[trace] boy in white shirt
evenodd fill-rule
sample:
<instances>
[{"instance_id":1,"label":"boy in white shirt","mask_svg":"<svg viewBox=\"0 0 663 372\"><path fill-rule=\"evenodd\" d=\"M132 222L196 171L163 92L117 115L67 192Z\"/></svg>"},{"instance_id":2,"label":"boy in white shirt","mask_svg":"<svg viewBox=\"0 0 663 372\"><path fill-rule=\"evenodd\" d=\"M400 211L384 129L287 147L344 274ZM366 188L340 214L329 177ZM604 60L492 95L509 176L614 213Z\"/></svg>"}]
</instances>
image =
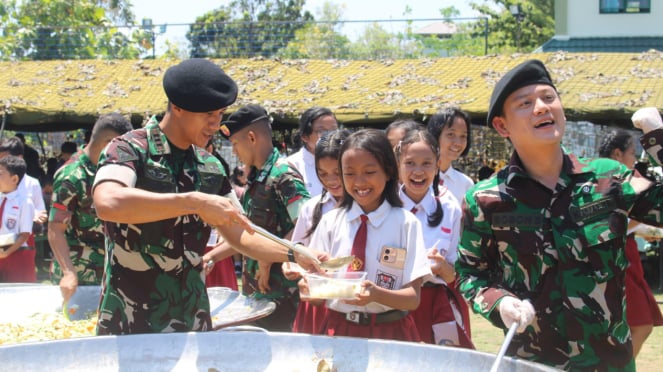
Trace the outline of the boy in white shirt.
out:
<instances>
[{"instance_id":1,"label":"boy in white shirt","mask_svg":"<svg viewBox=\"0 0 663 372\"><path fill-rule=\"evenodd\" d=\"M0 237L4 246L0 247L0 282L30 283L36 281L35 258L35 250L27 245L27 241L32 231L34 212L34 207L30 199L26 197L18 190L18 186L26 171L26 163L22 158L10 155L0 159L0 190L1 194L0 209Z\"/></svg>"}]
</instances>

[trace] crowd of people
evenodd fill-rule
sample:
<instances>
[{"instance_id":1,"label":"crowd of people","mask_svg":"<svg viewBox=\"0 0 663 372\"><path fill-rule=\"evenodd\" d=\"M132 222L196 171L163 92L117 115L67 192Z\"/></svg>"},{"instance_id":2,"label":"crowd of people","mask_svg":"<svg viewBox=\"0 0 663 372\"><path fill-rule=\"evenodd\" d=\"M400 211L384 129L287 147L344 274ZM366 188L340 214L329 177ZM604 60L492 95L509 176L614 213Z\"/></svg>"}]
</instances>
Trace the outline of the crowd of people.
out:
<instances>
[{"instance_id":1,"label":"crowd of people","mask_svg":"<svg viewBox=\"0 0 663 372\"><path fill-rule=\"evenodd\" d=\"M216 65L206 59L189 59L167 69L162 82L169 103L162 119L151 118L143 128L135 129L120 115L103 115L95 124L88 144L59 166L53 177L50 213L34 198L36 190L26 171L21 141L9 138L0 145L1 233L14 233L12 244L0 251L0 281L34 281L34 243L29 243L34 223L49 222L48 239L56 257L51 276L67 301L80 285L102 285L97 331L99 335L211 330L211 319L206 287L220 285L237 289L236 271L240 271L242 294L275 302L276 310L254 323L266 330L401 340L473 349L470 310L504 330L518 328L506 354L564 369L635 370L635 358L653 327L663 324L663 319L644 278L630 228L639 223L661 226L662 185L635 170L635 138L620 132L608 137L597 159L581 158L566 152L561 145L567 119L556 88L543 62L530 59L507 72L495 86L489 103L487 124L513 145L513 153L504 168L485 167L476 181L453 167L454 162L467 154L472 144L470 116L460 108L450 108L432 115L425 124L410 120L397 120L384 129L341 130L332 110L316 106L302 113L298 132L303 147L286 158L274 144L270 114L261 105L249 104L224 114L237 98L238 88L234 80ZM325 274L320 262L351 255L354 260L340 271L367 273L354 299L323 299L310 297L308 273ZM663 162L663 122L657 108L642 108L633 115L633 126L642 131L641 146L655 164ZM242 164L231 171L213 145L213 138L220 132ZM300 247L295 251L253 232L258 227Z\"/></svg>"}]
</instances>

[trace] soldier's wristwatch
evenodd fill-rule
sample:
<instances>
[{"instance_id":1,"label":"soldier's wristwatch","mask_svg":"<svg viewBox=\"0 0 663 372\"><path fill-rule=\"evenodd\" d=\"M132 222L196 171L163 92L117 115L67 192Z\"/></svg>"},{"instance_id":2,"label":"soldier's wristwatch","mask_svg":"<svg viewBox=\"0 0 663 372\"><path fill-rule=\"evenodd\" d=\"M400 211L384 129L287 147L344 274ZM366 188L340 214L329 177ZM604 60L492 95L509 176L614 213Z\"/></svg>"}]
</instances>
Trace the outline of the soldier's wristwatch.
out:
<instances>
[{"instance_id":1,"label":"soldier's wristwatch","mask_svg":"<svg viewBox=\"0 0 663 372\"><path fill-rule=\"evenodd\" d=\"M296 263L296 260L294 252L292 249L288 249L287 257L289 262Z\"/></svg>"}]
</instances>

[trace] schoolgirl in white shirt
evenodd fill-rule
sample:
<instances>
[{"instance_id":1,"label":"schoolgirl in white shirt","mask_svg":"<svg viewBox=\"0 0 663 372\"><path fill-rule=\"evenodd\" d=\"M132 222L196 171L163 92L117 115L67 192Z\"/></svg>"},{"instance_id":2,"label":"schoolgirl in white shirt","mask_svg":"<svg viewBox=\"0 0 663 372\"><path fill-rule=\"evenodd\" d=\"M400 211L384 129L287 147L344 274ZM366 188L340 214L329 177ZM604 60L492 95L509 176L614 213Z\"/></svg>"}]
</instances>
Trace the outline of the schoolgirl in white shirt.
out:
<instances>
[{"instance_id":1,"label":"schoolgirl in white shirt","mask_svg":"<svg viewBox=\"0 0 663 372\"><path fill-rule=\"evenodd\" d=\"M343 188L339 165L339 157L341 146L350 133L346 130L335 130L324 134L317 143L315 149L315 167L317 177L322 185L322 193L309 199L301 208L291 239L294 243L300 243L306 246L310 245L310 238L324 214L336 207L337 203L343 196ZM293 332L315 334L319 334L321 323L324 319L326 308L322 306L317 306L305 301L300 301L293 325ZM298 265L286 262L283 266L283 270L286 277L292 281L299 277Z\"/></svg>"},{"instance_id":2,"label":"schoolgirl in white shirt","mask_svg":"<svg viewBox=\"0 0 663 372\"><path fill-rule=\"evenodd\" d=\"M425 128L409 130L395 148L395 152L399 165L399 174L401 183L400 194L405 209L411 211L421 223L432 271L436 275L424 283L421 294L421 303L413 315L423 342L453 346L473 347L469 335L469 309L454 289L455 275L454 266L457 256L457 247L461 231L461 209L455 197L443 186L437 187L437 162L439 149L435 139Z\"/></svg>"},{"instance_id":3,"label":"schoolgirl in white shirt","mask_svg":"<svg viewBox=\"0 0 663 372\"><path fill-rule=\"evenodd\" d=\"M344 195L340 205L323 216L310 241L310 246L328 253L332 258L351 255L355 241L362 219L366 220L367 234L364 250L355 250L354 254L357 260L350 265L354 271L367 271L367 280L363 281L361 293L351 300L326 300L328 310L321 332L326 335L389 339L408 341L421 341L410 312L419 306L421 284L431 275L430 265L426 257L425 247L420 223L412 214L402 208L402 202L398 195L398 170L392 147L383 131L372 129L364 129L350 135L341 148L340 165L344 188ZM304 295L309 293L306 280L300 282L300 289Z\"/></svg>"},{"instance_id":4,"label":"schoolgirl in white shirt","mask_svg":"<svg viewBox=\"0 0 663 372\"><path fill-rule=\"evenodd\" d=\"M323 186L316 174L315 158L314 154L316 145L320 137L324 132L338 129L338 123L333 113L330 109L323 107L315 106L306 110L301 116L299 122L299 130L298 134L302 142L302 146L300 150L288 156L287 160L290 165L299 171L302 176L307 190L312 198L322 193Z\"/></svg>"},{"instance_id":5,"label":"schoolgirl in white shirt","mask_svg":"<svg viewBox=\"0 0 663 372\"><path fill-rule=\"evenodd\" d=\"M471 121L469 115L465 112L457 108L448 108L431 116L427 124L427 129L438 142L440 152L438 160L439 174L439 184L447 187L462 206L466 192L472 187L474 183L472 179L463 173L452 167L452 163L462 157L466 156L469 151L471 144Z\"/></svg>"}]
</instances>

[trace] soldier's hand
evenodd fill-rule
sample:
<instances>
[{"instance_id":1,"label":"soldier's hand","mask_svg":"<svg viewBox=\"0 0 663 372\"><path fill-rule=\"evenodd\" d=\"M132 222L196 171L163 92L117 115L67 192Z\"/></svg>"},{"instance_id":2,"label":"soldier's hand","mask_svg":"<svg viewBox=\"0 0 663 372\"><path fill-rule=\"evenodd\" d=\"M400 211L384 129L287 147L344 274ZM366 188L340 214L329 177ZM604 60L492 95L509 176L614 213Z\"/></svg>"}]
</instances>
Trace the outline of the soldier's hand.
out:
<instances>
[{"instance_id":1,"label":"soldier's hand","mask_svg":"<svg viewBox=\"0 0 663 372\"><path fill-rule=\"evenodd\" d=\"M236 224L248 232L253 233L254 231L248 218L239 210L235 207L231 201L227 198L213 195L199 193L203 196L200 205L196 210L197 214L207 223L213 226L223 226Z\"/></svg>"},{"instance_id":2,"label":"soldier's hand","mask_svg":"<svg viewBox=\"0 0 663 372\"><path fill-rule=\"evenodd\" d=\"M663 128L663 120L662 120L658 110L656 107L646 107L638 110L634 113L631 119L633 123L634 127L641 129L645 134L651 131L659 128Z\"/></svg>"},{"instance_id":3,"label":"soldier's hand","mask_svg":"<svg viewBox=\"0 0 663 372\"><path fill-rule=\"evenodd\" d=\"M325 271L320 268L319 264L314 260L304 255L294 252L296 263L304 269L309 272L323 273ZM306 249L310 250L317 259L320 263L329 259L329 255L327 253L314 250L307 248Z\"/></svg>"},{"instance_id":4,"label":"soldier's hand","mask_svg":"<svg viewBox=\"0 0 663 372\"><path fill-rule=\"evenodd\" d=\"M272 263L264 261L258 261L258 269L256 272L256 280L258 284L258 290L264 294L271 290L271 288L269 284L270 274Z\"/></svg>"},{"instance_id":5,"label":"soldier's hand","mask_svg":"<svg viewBox=\"0 0 663 372\"><path fill-rule=\"evenodd\" d=\"M517 332L520 333L524 332L527 326L533 321L535 314L535 310L528 300L523 301L511 296L505 296L498 302L499 312L502 320L506 327L510 328L513 323L518 323L518 327Z\"/></svg>"},{"instance_id":6,"label":"soldier's hand","mask_svg":"<svg viewBox=\"0 0 663 372\"><path fill-rule=\"evenodd\" d=\"M66 302L68 302L76 291L78 285L78 281L76 273L70 272L65 272L59 283L60 288L63 299Z\"/></svg>"}]
</instances>

